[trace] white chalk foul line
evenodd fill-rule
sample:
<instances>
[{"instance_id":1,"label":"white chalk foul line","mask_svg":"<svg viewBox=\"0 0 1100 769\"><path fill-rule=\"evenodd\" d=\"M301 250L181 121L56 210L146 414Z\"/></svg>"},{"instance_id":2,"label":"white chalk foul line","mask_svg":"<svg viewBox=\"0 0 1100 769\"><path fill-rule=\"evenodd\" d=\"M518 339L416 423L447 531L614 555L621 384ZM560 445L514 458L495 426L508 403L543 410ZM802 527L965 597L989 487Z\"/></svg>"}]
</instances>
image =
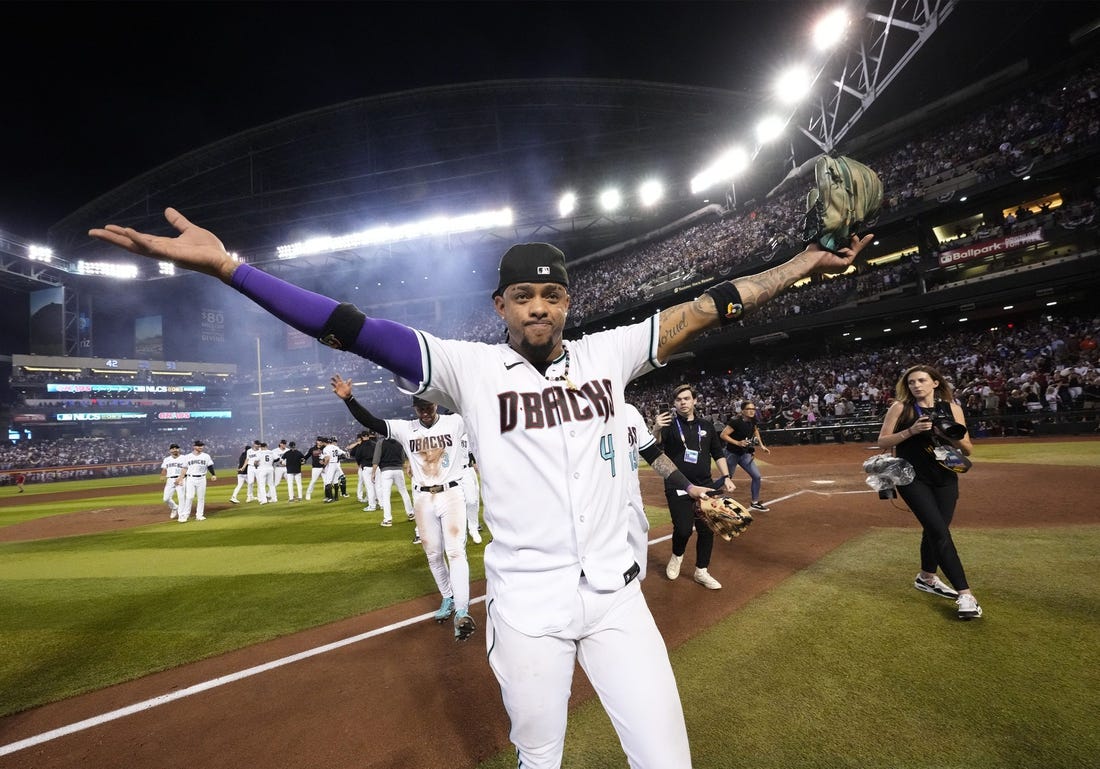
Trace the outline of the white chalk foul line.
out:
<instances>
[{"instance_id":1,"label":"white chalk foul line","mask_svg":"<svg viewBox=\"0 0 1100 769\"><path fill-rule=\"evenodd\" d=\"M0 756L6 755L115 720L234 682L349 645L394 631L434 617L433 612L414 617L383 627L227 675L207 681L167 694L156 697L5 745L0 746ZM485 601L485 595L471 600L471 604Z\"/></svg>"}]
</instances>

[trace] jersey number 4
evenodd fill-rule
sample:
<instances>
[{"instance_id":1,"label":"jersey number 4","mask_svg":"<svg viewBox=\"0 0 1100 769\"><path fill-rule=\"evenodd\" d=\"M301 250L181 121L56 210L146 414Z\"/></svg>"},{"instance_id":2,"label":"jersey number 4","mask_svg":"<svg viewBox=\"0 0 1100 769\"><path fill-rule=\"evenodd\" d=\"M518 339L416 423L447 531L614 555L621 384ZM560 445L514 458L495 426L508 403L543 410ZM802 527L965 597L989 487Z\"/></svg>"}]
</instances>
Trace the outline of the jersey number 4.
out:
<instances>
[{"instance_id":1,"label":"jersey number 4","mask_svg":"<svg viewBox=\"0 0 1100 769\"><path fill-rule=\"evenodd\" d=\"M611 473L612 477L615 477L616 473L615 453L612 434L608 434L600 437L600 457L610 463Z\"/></svg>"}]
</instances>

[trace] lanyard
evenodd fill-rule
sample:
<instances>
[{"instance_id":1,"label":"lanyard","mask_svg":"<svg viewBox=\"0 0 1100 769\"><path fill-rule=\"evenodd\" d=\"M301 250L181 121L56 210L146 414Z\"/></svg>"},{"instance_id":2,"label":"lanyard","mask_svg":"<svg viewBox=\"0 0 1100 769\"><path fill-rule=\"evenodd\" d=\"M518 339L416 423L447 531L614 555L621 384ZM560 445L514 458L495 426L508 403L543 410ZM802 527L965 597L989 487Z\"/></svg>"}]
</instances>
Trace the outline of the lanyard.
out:
<instances>
[{"instance_id":1,"label":"lanyard","mask_svg":"<svg viewBox=\"0 0 1100 769\"><path fill-rule=\"evenodd\" d=\"M675 419L681 441L684 445L686 451L687 447L685 435L681 425L679 416L676 415ZM697 429L698 433L697 438L697 448L702 449L702 439L703 431L697 420Z\"/></svg>"}]
</instances>

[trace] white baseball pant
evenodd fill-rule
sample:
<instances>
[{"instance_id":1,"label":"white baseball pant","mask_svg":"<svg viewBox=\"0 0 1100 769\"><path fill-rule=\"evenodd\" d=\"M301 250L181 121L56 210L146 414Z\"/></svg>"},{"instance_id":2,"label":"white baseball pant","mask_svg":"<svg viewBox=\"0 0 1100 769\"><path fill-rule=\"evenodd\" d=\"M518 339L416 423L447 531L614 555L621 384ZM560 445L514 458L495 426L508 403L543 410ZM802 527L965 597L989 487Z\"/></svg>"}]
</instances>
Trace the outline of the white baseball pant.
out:
<instances>
[{"instance_id":1,"label":"white baseball pant","mask_svg":"<svg viewBox=\"0 0 1100 769\"><path fill-rule=\"evenodd\" d=\"M307 487L305 497L307 500L311 498L312 491L317 481L321 476L323 471L323 467L311 467L311 480Z\"/></svg>"},{"instance_id":2,"label":"white baseball pant","mask_svg":"<svg viewBox=\"0 0 1100 769\"><path fill-rule=\"evenodd\" d=\"M464 471L461 480L461 486L465 501L465 510L468 530L472 535L477 533L479 522L479 485L476 469L468 466Z\"/></svg>"},{"instance_id":3,"label":"white baseball pant","mask_svg":"<svg viewBox=\"0 0 1100 769\"><path fill-rule=\"evenodd\" d=\"M177 484L178 476L166 478L165 487L163 493L163 500L168 506L170 510L170 518L176 517L184 499L184 490L183 486ZM173 502L173 496L175 496L175 500Z\"/></svg>"},{"instance_id":4,"label":"white baseball pant","mask_svg":"<svg viewBox=\"0 0 1100 769\"><path fill-rule=\"evenodd\" d=\"M274 492L274 473L272 467L264 466L257 469L256 474L257 495L260 503L265 505L269 500L269 496L271 501L277 501L277 496Z\"/></svg>"},{"instance_id":5,"label":"white baseball pant","mask_svg":"<svg viewBox=\"0 0 1100 769\"><path fill-rule=\"evenodd\" d=\"M441 595L445 598L452 595L456 610L468 611L470 602L469 565L466 555L466 529L465 498L459 485L434 493L414 490L414 511L416 523L429 566Z\"/></svg>"},{"instance_id":6,"label":"white baseball pant","mask_svg":"<svg viewBox=\"0 0 1100 769\"><path fill-rule=\"evenodd\" d=\"M240 489L247 485L247 473L238 473L237 478L237 484L231 496L231 499L237 499ZM249 489L248 496L246 499L250 499L251 495L251 489Z\"/></svg>"},{"instance_id":7,"label":"white baseball pant","mask_svg":"<svg viewBox=\"0 0 1100 769\"><path fill-rule=\"evenodd\" d=\"M184 480L185 494L183 507L177 516L181 523L187 521L190 516L192 507L194 503L196 520L204 520L205 499L207 484L207 476L193 476L187 475Z\"/></svg>"},{"instance_id":8,"label":"white baseball pant","mask_svg":"<svg viewBox=\"0 0 1100 769\"><path fill-rule=\"evenodd\" d=\"M302 477L301 473L289 474L286 475L286 480L288 495L288 500L293 501L295 498L302 499ZM295 488L297 492L295 496Z\"/></svg>"},{"instance_id":9,"label":"white baseball pant","mask_svg":"<svg viewBox=\"0 0 1100 769\"><path fill-rule=\"evenodd\" d=\"M374 466L359 466L358 470L357 485L357 497L360 502L366 502L368 507L377 507L378 503L375 485L371 478L371 473Z\"/></svg>"},{"instance_id":10,"label":"white baseball pant","mask_svg":"<svg viewBox=\"0 0 1100 769\"><path fill-rule=\"evenodd\" d=\"M579 662L597 693L617 733L632 769L691 769L691 757L680 698L665 644L648 608L637 580L615 592L597 592L582 577L578 586L571 624L556 633L533 638L518 631L496 617L491 596L487 606L486 637L489 664L497 679L511 723L510 737L518 753L518 765L528 769L559 769L562 760L569 701L575 664Z\"/></svg>"},{"instance_id":11,"label":"white baseball pant","mask_svg":"<svg viewBox=\"0 0 1100 769\"><path fill-rule=\"evenodd\" d=\"M396 487L403 503L407 516L414 514L414 508L406 486L404 469L399 468L392 469L378 469L376 489L379 501L383 514L383 521L392 521L391 489Z\"/></svg>"}]
</instances>

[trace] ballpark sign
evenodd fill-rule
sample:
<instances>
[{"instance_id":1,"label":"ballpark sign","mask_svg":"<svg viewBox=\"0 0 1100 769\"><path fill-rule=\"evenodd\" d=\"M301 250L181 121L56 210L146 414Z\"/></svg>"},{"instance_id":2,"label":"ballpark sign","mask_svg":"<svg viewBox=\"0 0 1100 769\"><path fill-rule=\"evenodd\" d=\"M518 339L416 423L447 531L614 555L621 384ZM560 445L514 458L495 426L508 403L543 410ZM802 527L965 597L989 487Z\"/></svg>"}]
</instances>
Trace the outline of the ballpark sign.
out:
<instances>
[{"instance_id":1,"label":"ballpark sign","mask_svg":"<svg viewBox=\"0 0 1100 769\"><path fill-rule=\"evenodd\" d=\"M938 257L940 267L966 262L986 256L1010 251L1022 247L1044 241L1041 228L1028 232L980 242L967 247L942 252Z\"/></svg>"}]
</instances>

